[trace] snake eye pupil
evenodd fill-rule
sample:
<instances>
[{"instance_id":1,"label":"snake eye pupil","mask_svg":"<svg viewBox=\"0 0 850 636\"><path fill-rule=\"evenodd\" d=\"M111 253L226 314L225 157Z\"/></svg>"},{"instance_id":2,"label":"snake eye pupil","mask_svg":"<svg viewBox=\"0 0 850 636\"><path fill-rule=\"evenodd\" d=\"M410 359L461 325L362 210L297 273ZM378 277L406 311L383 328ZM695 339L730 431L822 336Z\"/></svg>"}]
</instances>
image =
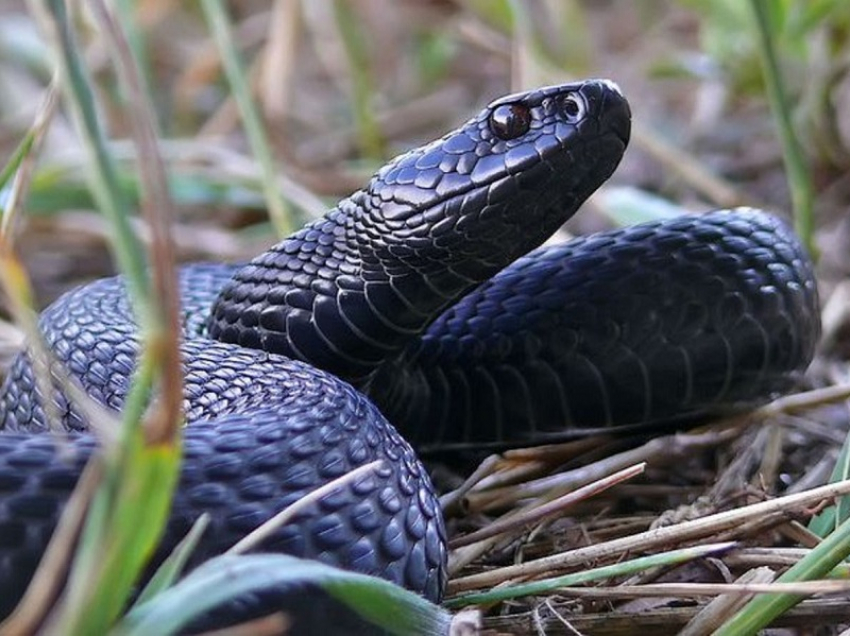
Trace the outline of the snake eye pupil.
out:
<instances>
[{"instance_id":1,"label":"snake eye pupil","mask_svg":"<svg viewBox=\"0 0 850 636\"><path fill-rule=\"evenodd\" d=\"M503 140L509 140L514 139L524 134L529 130L531 121L531 114L528 108L521 104L504 104L495 108L490 115L489 120L489 124L493 134Z\"/></svg>"},{"instance_id":2,"label":"snake eye pupil","mask_svg":"<svg viewBox=\"0 0 850 636\"><path fill-rule=\"evenodd\" d=\"M564 97L561 103L563 113L565 118L568 123L577 123L584 115L585 108L583 100L579 96L574 93L570 93Z\"/></svg>"}]
</instances>

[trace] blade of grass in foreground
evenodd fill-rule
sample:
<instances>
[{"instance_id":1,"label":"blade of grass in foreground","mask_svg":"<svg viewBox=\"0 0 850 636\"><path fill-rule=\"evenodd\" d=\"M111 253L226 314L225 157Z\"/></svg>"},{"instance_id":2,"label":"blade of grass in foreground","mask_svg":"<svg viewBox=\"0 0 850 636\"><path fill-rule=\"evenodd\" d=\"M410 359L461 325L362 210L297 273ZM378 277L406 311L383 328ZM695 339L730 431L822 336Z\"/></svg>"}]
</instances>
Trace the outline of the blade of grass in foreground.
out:
<instances>
[{"instance_id":1,"label":"blade of grass in foreground","mask_svg":"<svg viewBox=\"0 0 850 636\"><path fill-rule=\"evenodd\" d=\"M850 555L850 520L843 523L817 546L805 557L779 577L776 582L783 583L814 580L827 576L831 570ZM801 601L803 596L791 594L769 594L758 596L748 603L742 610L715 632L715 636L744 636L756 633L780 615Z\"/></svg>"},{"instance_id":2,"label":"blade of grass in foreground","mask_svg":"<svg viewBox=\"0 0 850 636\"><path fill-rule=\"evenodd\" d=\"M835 505L826 508L811 520L808 527L813 533L822 538L826 537L830 533L839 525L850 517L850 497L845 495L837 499ZM845 439L830 478L830 484L850 477L850 434Z\"/></svg>"},{"instance_id":3,"label":"blade of grass in foreground","mask_svg":"<svg viewBox=\"0 0 850 636\"><path fill-rule=\"evenodd\" d=\"M28 196L33 176L35 161L55 110L57 102L57 81L54 77L37 112L35 121L13 153L9 161L0 172L0 232L10 248L14 238L12 231L15 217L23 204L23 198Z\"/></svg>"},{"instance_id":4,"label":"blade of grass in foreground","mask_svg":"<svg viewBox=\"0 0 850 636\"><path fill-rule=\"evenodd\" d=\"M735 542L727 542L680 549L621 562L616 564L592 569L552 578L504 587L485 592L462 595L444 602L446 606L452 608L475 604L488 604L524 596L548 593L563 587L571 587L581 584L610 578L631 575L655 567L668 567L699 558L715 555L728 550L735 546Z\"/></svg>"},{"instance_id":5,"label":"blade of grass in foreground","mask_svg":"<svg viewBox=\"0 0 850 636\"><path fill-rule=\"evenodd\" d=\"M210 519L209 514L205 513L196 520L189 532L166 559L157 569L136 600L134 605L141 604L153 598L173 585L184 570L185 566L199 542L206 528L209 524Z\"/></svg>"},{"instance_id":6,"label":"blade of grass in foreground","mask_svg":"<svg viewBox=\"0 0 850 636\"><path fill-rule=\"evenodd\" d=\"M141 426L151 388L161 377L180 372L170 368L176 357L176 333L170 333L177 318L165 319L166 312L176 307L175 290L164 271L171 267L170 250L162 244L167 241L167 230L154 226L153 237L155 294L146 268L144 255L129 225L128 210L97 114L91 81L74 37L73 22L62 0L43 0L38 4L43 28L54 47L66 97L89 159L92 189L100 209L112 224L114 253L122 271L144 344L138 363L137 375L128 395L116 444L101 440L102 451L98 456L106 471L93 499L65 592L48 623L48 628L67 635L105 633L121 612L141 572L158 542L170 508L171 496L179 472L180 448L175 432L180 400L180 382L167 382L148 426ZM94 3L94 10L117 52L116 64L134 102L134 140L139 148L141 175L146 195L168 199L161 182L156 184L156 176L165 172L149 165L159 161L145 128L154 128L139 112L145 102L138 88L140 84L131 57L123 53L122 40L103 3ZM149 215L151 226L164 223L161 217Z\"/></svg>"},{"instance_id":7,"label":"blade of grass in foreground","mask_svg":"<svg viewBox=\"0 0 850 636\"><path fill-rule=\"evenodd\" d=\"M196 618L220 604L252 591L295 584L310 584L319 587L375 625L393 634L415 636L446 635L451 618L446 611L420 597L385 580L334 568L318 562L278 554L252 554L216 557L200 566L169 591L130 611L113 633L117 636L144 636L154 633L162 635L173 634Z\"/></svg>"}]
</instances>

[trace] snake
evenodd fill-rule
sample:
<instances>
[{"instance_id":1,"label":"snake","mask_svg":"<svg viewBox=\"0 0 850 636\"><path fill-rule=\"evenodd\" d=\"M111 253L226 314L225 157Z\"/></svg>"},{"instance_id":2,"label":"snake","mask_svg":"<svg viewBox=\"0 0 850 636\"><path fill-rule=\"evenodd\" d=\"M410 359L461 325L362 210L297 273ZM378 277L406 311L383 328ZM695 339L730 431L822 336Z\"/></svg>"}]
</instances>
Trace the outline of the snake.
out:
<instances>
[{"instance_id":1,"label":"snake","mask_svg":"<svg viewBox=\"0 0 850 636\"><path fill-rule=\"evenodd\" d=\"M616 83L588 79L504 96L443 137L398 156L376 172L367 185L317 219L246 264L200 263L179 268L184 389L183 465L164 537L152 564L160 563L203 512L211 521L192 557L190 567L226 550L247 533L319 486L378 459L376 470L332 491L262 542L260 550L296 555L387 579L439 603L447 580L446 529L434 487L414 448L443 445L530 441L576 427L619 427L742 408L791 389L814 356L820 325L814 270L804 248L783 221L760 210L738 209L643 223L544 247L545 243L615 171L629 143L632 110ZM22 595L85 463L98 446L84 412L55 379L51 396L40 393L29 355L22 353L13 362L0 396L0 617L8 614ZM70 378L107 409L120 411L127 396L141 345L124 282L113 276L68 292L41 313L39 325L53 354ZM51 425L65 429L70 452L59 453Z\"/></svg>"}]
</instances>

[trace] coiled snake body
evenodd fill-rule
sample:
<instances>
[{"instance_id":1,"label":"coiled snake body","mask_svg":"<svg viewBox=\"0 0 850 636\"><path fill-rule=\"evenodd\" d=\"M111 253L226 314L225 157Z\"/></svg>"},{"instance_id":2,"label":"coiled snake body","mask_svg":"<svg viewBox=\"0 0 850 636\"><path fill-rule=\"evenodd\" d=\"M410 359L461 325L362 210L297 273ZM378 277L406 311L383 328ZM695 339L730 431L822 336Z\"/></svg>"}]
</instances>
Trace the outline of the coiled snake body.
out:
<instances>
[{"instance_id":1,"label":"coiled snake body","mask_svg":"<svg viewBox=\"0 0 850 636\"><path fill-rule=\"evenodd\" d=\"M367 185L321 218L245 266L199 265L182 268L186 427L184 469L159 559L173 547L200 513L209 512L213 520L195 556L199 560L218 553L301 495L357 466L383 458L379 471L329 496L265 542L262 549L310 557L386 578L439 601L444 587L446 554L443 522L429 478L404 437L418 443L522 439L570 425L611 425L652 421L749 402L785 389L810 361L819 330L816 290L809 262L791 234L778 221L758 212L721 213L629 228L535 251L615 169L629 140L630 112L618 89L604 80L534 90L497 100L460 128L387 164ZM77 409L58 390L54 398L77 453L71 462L57 456L26 356L20 356L9 373L0 402L0 614L8 613L26 586L66 499L95 443ZM122 408L139 345L120 279L106 279L67 294L44 312L41 323L50 346L91 396L111 408Z\"/></svg>"}]
</instances>

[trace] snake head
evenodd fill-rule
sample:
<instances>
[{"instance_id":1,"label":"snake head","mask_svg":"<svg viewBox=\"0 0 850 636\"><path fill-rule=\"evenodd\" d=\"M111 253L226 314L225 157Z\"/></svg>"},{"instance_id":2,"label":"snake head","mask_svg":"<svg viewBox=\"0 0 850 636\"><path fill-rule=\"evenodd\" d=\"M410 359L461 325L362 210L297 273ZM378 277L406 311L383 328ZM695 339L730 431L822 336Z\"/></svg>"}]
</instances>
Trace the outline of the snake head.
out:
<instances>
[{"instance_id":1,"label":"snake head","mask_svg":"<svg viewBox=\"0 0 850 636\"><path fill-rule=\"evenodd\" d=\"M224 287L211 312L207 330L213 338L306 360L362 387L382 362L398 352L444 309L517 258L540 244L555 231L614 170L627 146L630 126L629 106L614 84L597 80L534 90L498 99L458 129L433 142L394 159L374 176L367 187L339 203L337 207L251 262Z\"/></svg>"},{"instance_id":2,"label":"snake head","mask_svg":"<svg viewBox=\"0 0 850 636\"><path fill-rule=\"evenodd\" d=\"M379 171L360 197L361 221L369 235L380 238L369 245L385 263L399 257L421 271L422 260L429 258L472 280L483 280L544 241L611 175L625 152L630 132L630 112L627 102L616 85L603 79L553 86L507 96L494 101L466 123L441 138L396 158Z\"/></svg>"}]
</instances>

